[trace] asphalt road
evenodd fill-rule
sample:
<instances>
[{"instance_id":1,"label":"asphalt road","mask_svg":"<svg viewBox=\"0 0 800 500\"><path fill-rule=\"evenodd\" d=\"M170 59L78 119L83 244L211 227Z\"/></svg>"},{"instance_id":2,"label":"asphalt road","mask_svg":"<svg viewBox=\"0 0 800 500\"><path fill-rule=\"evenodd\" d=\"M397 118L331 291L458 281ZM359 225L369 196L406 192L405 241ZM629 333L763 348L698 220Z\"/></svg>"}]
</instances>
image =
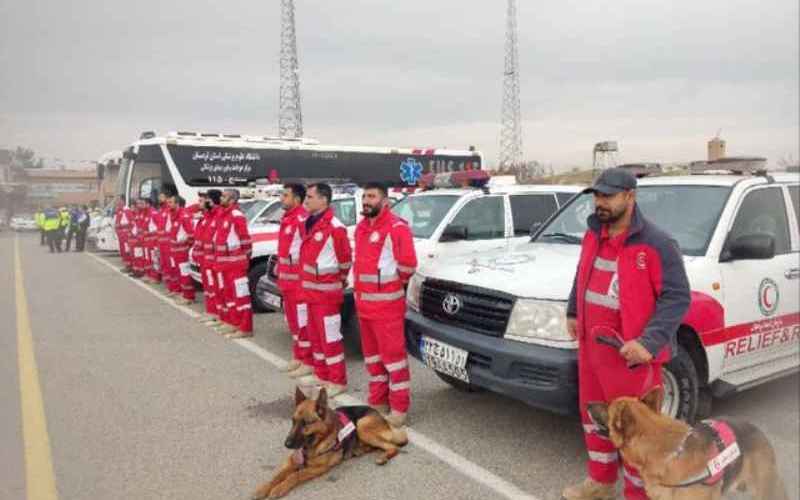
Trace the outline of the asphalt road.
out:
<instances>
[{"instance_id":1,"label":"asphalt road","mask_svg":"<svg viewBox=\"0 0 800 500\"><path fill-rule=\"evenodd\" d=\"M50 462L58 499L226 499L247 498L256 485L268 478L287 453L283 445L293 401L293 383L276 367L290 357L289 338L280 315L257 314L253 341L227 341L191 318L200 307L178 308L160 295L161 290L144 286L114 270L121 264L116 257L73 253L50 255L34 235L20 235L18 244L29 328L15 287L15 238L0 232L0 395L0 500L18 500L46 483ZM579 423L489 393L463 394L448 387L422 365L412 360L412 444L385 468L374 466L371 456L349 461L324 477L301 487L288 497L350 500L382 498L469 499L509 498L558 499L563 485L583 479L585 454ZM779 464L791 498L800 498L800 378L793 376L716 403L714 415L731 415L751 420L765 431L777 450ZM366 379L362 361L356 353L347 354L352 398L364 399ZM43 403L41 423L35 416L37 392ZM27 334L32 338L32 357L25 356Z\"/></svg>"}]
</instances>

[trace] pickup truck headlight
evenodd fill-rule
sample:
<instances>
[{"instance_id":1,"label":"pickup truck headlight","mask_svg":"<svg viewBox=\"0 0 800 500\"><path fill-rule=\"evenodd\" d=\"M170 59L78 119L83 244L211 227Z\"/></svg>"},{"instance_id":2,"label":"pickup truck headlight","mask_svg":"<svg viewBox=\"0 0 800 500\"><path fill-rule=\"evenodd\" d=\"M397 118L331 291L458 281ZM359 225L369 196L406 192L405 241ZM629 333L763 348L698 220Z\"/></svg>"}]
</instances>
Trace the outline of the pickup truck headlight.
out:
<instances>
[{"instance_id":1,"label":"pickup truck headlight","mask_svg":"<svg viewBox=\"0 0 800 500\"><path fill-rule=\"evenodd\" d=\"M407 290L407 306L418 313L420 309L420 299L422 284L425 278L418 273L415 273L410 279Z\"/></svg>"},{"instance_id":2,"label":"pickup truck headlight","mask_svg":"<svg viewBox=\"0 0 800 500\"><path fill-rule=\"evenodd\" d=\"M566 302L544 301L525 299L518 299L513 307L505 335L506 339L529 343L534 343L562 347L576 347L577 345L567 333L566 318Z\"/></svg>"}]
</instances>

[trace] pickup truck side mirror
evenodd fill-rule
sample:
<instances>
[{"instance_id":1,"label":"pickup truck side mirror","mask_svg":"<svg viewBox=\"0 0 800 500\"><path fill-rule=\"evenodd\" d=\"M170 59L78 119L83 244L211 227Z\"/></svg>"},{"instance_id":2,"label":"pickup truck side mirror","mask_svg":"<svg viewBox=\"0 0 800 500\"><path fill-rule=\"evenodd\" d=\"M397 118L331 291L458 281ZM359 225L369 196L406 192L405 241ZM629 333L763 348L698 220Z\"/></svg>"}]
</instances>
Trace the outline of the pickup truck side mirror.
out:
<instances>
[{"instance_id":1,"label":"pickup truck side mirror","mask_svg":"<svg viewBox=\"0 0 800 500\"><path fill-rule=\"evenodd\" d=\"M445 228L439 240L441 242L446 242L468 240L468 231L466 226L456 225L450 225Z\"/></svg>"},{"instance_id":2,"label":"pickup truck side mirror","mask_svg":"<svg viewBox=\"0 0 800 500\"><path fill-rule=\"evenodd\" d=\"M741 235L729 243L728 248L723 253L720 260L722 262L738 260L762 260L774 258L775 252L775 241L772 235L760 233Z\"/></svg>"}]
</instances>

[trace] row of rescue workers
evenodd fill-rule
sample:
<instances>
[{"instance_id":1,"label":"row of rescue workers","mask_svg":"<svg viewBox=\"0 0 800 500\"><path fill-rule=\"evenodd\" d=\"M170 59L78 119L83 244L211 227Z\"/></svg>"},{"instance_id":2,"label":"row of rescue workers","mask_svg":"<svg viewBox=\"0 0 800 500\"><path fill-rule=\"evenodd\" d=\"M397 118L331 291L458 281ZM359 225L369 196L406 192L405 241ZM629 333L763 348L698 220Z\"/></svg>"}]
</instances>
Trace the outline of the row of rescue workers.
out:
<instances>
[{"instance_id":1,"label":"row of rescue workers","mask_svg":"<svg viewBox=\"0 0 800 500\"><path fill-rule=\"evenodd\" d=\"M405 287L417 266L412 233L407 223L392 213L386 187L377 183L365 185L363 199L363 218L356 228L354 252L346 228L330 208L334 190L326 183L309 184L286 184L280 198L284 209L278 238L277 275L287 322L292 335L293 359L286 368L302 387L324 386L331 397L340 394L348 388L342 332L341 309L351 267L354 272L355 301L358 314L363 354L369 375L369 404L384 412L392 425L403 426L409 406L409 371L404 339ZM195 288L190 275L189 250L200 269L206 313L199 319L227 338L244 338L253 336L253 321L248 272L252 243L245 215L239 206L239 190L210 190L199 194L199 202L188 207L172 186L163 186L156 207L149 198L139 198L131 208L120 198L115 213L115 226L125 273L154 285L164 283L169 294L184 306L195 301Z\"/></svg>"}]
</instances>

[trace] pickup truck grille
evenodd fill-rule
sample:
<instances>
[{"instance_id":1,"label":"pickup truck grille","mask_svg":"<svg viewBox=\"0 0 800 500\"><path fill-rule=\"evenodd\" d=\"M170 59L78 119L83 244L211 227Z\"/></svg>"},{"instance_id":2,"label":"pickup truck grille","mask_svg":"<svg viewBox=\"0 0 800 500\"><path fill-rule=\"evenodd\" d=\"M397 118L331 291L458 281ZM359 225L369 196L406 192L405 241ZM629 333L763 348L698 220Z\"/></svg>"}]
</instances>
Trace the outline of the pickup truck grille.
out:
<instances>
[{"instance_id":1,"label":"pickup truck grille","mask_svg":"<svg viewBox=\"0 0 800 500\"><path fill-rule=\"evenodd\" d=\"M459 327L482 334L501 338L504 335L514 302L513 296L496 291L440 280L428 279L423 282L421 293L421 313L426 317L447 324ZM451 296L455 297L460 304L455 313L446 312L445 299Z\"/></svg>"}]
</instances>

